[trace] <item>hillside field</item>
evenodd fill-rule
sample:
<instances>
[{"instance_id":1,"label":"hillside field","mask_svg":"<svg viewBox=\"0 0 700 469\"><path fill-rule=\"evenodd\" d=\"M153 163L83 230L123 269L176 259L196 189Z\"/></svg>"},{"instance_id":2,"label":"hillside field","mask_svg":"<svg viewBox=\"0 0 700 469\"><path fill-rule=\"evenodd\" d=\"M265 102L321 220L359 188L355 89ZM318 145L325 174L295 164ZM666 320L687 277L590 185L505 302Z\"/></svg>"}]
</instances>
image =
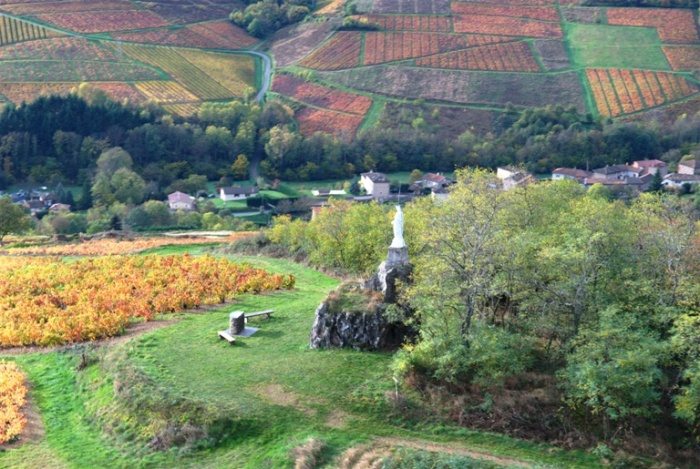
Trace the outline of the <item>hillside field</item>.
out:
<instances>
[{"instance_id":1,"label":"hillside field","mask_svg":"<svg viewBox=\"0 0 700 469\"><path fill-rule=\"evenodd\" d=\"M0 104L30 102L42 95L68 93L84 82L107 93L112 99L140 104L149 101L162 105L167 112L186 117L196 113L202 102L226 100L243 97L247 88L260 88L262 71L259 58L239 52L259 42L227 20L232 7L242 4L215 0L151 3L124 0L91 2L80 0L58 2L2 0L0 4L0 59L3 71L0 75Z\"/></svg>"},{"instance_id":2,"label":"hillside field","mask_svg":"<svg viewBox=\"0 0 700 469\"><path fill-rule=\"evenodd\" d=\"M395 391L389 364L392 354L308 350L308 336L318 302L339 282L313 270L283 260L222 255L234 263L244 262L272 273L292 274L296 279L295 289L259 295L241 294L233 304L212 308L205 313L171 315L157 319L151 332L94 346L86 345L45 353L2 355L2 359L17 363L30 384L29 398L35 411L29 425L36 424L40 414L39 428L0 454L0 467L292 467L310 439L324 442L316 467L360 467L399 451L415 451L423 457L440 453L459 467L489 468L519 466L574 467L597 467L598 457L578 451L570 452L500 436L441 426L411 427L391 405L387 406L384 396ZM207 415L213 411L228 422L218 441L205 448L177 447L155 452L148 436L165 429L159 425L185 418L188 408ZM216 331L226 327L231 309L248 311L275 309L274 317L251 322L260 332L232 346L218 339ZM206 246L165 246L148 252L147 258L188 253L196 257L209 250ZM87 366L79 365L83 352L88 358ZM119 385L125 379L131 386Z\"/></svg>"},{"instance_id":3,"label":"hillside field","mask_svg":"<svg viewBox=\"0 0 700 469\"><path fill-rule=\"evenodd\" d=\"M151 100L164 106L166 111L186 116L196 113L202 101L221 101L243 96L246 89L262 87L262 63L258 57L240 53L251 48L267 51L278 74L295 75L345 99L350 92L360 102L373 102L371 115L366 110L350 112L317 106L282 90L275 79L269 98L291 103L301 132L307 135L319 130L347 138L375 124L387 103L421 99L435 106L457 108L480 127L490 127L490 121L509 104L519 107L559 105L602 116L636 118L650 112L667 120L683 113L700 111L698 81L692 73L700 68L700 46L696 11L688 9L581 7L568 0L515 1L387 0L336 0L319 2L312 17L261 42L227 20L230 9L243 4L213 0L147 3L129 0L90 2L79 0L56 2L5 0L0 2L0 56L4 72L0 77L0 103L20 103L48 93L67 93L81 82L89 82L115 99L139 103Z\"/></svg>"},{"instance_id":4,"label":"hillside field","mask_svg":"<svg viewBox=\"0 0 700 469\"><path fill-rule=\"evenodd\" d=\"M326 33L326 39L305 56L290 62L285 51L291 48L286 39L285 48L271 48L276 62L285 65L280 69L345 92L354 91L374 100L377 106L419 99L443 107L456 106L474 114L471 120L484 119L486 127L493 117L485 112L497 113L510 104L520 107L555 105L573 106L582 112L611 117L638 117L652 111L673 117L680 115L679 110L697 112L698 81L692 73L700 67L700 43L697 26L697 11L686 9L579 7L574 1L542 0L537 2L468 0L464 1L439 0L420 2L398 0L351 1L355 15L346 17L346 26L339 31ZM298 39L298 51L317 40L322 28L310 25ZM337 15L337 2L329 2L318 17ZM305 118L305 106L298 109L298 117Z\"/></svg>"}]
</instances>

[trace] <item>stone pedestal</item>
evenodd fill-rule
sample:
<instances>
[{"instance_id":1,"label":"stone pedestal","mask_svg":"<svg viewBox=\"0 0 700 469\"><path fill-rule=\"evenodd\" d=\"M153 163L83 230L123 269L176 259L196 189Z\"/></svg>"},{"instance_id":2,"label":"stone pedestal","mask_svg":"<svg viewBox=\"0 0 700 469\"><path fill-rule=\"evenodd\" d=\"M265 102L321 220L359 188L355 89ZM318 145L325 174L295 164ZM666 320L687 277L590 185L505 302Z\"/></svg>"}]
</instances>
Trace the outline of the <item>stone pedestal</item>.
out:
<instances>
[{"instance_id":1,"label":"stone pedestal","mask_svg":"<svg viewBox=\"0 0 700 469\"><path fill-rule=\"evenodd\" d=\"M391 247L389 248L387 258L385 262L385 267L387 271L397 267L401 267L408 266L409 262L408 247L404 246L399 248Z\"/></svg>"},{"instance_id":2,"label":"stone pedestal","mask_svg":"<svg viewBox=\"0 0 700 469\"><path fill-rule=\"evenodd\" d=\"M230 314L230 318L229 323L230 325L229 330L232 335L239 335L244 331L245 327L245 317L244 312L240 311L235 311Z\"/></svg>"}]
</instances>

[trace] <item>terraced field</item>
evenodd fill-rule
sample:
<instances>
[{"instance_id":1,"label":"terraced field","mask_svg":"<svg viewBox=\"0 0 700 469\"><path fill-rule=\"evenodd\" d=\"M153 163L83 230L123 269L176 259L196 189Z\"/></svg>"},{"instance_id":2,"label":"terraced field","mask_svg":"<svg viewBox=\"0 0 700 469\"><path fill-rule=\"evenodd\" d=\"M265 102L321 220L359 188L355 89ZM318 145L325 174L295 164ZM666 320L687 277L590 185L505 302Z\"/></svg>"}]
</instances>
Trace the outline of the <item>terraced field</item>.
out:
<instances>
[{"instance_id":1,"label":"terraced field","mask_svg":"<svg viewBox=\"0 0 700 469\"><path fill-rule=\"evenodd\" d=\"M322 88L347 92L372 103L375 117L387 102L421 98L435 105L498 112L510 104L521 107L560 104L611 118L634 116L657 110L692 112L700 109L700 83L693 73L700 68L700 40L696 11L689 9L588 7L575 0L358 0L351 15L345 14L345 1L321 1L314 16L318 21L301 24L277 35L267 45L278 70L318 81ZM149 2L134 0L66 0L62 1L0 0L0 60L2 64L0 102L16 102L56 90L64 92L85 80L121 99L157 101L181 116L194 113L202 101L238 98L260 81L258 59L246 55L222 53L254 48L258 41L227 20L231 8L244 6L242 1L188 0ZM339 119L337 110L302 101L300 129L353 133L361 113ZM294 95L278 88L275 93L297 101ZM65 33L86 37L60 38Z\"/></svg>"},{"instance_id":2,"label":"terraced field","mask_svg":"<svg viewBox=\"0 0 700 469\"><path fill-rule=\"evenodd\" d=\"M322 84L358 92L380 103L400 102L404 99L423 99L443 107L458 104L463 108L502 110L509 104L522 107L552 105L575 106L581 111L614 118L640 115L657 109L695 111L700 110L700 84L692 72L700 69L700 38L697 25L697 12L691 9L586 7L573 0L437 0L416 2L412 0L375 0L357 3L357 12L343 30L333 34L309 53L292 64L282 59L283 63L312 70Z\"/></svg>"},{"instance_id":3,"label":"terraced field","mask_svg":"<svg viewBox=\"0 0 700 469\"><path fill-rule=\"evenodd\" d=\"M0 0L0 103L20 104L50 93L66 94L83 82L104 91L114 99L132 102L153 101L165 106L166 111L181 115L195 114L202 101L242 97L246 89L256 86L261 73L259 60L249 55L225 53L250 47L259 41L228 21L232 6L241 6L242 2L213 0L179 0L175 2L144 2L128 0L74 0L52 1L28 0ZM173 46L154 50L152 45Z\"/></svg>"}]
</instances>

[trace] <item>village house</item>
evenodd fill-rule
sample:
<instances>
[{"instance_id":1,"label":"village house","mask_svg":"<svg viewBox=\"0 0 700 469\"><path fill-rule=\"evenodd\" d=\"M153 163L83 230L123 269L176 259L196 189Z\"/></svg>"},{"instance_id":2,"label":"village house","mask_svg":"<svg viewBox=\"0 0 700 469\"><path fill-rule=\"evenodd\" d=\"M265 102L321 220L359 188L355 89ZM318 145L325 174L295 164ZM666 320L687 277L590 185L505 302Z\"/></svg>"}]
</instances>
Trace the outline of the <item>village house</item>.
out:
<instances>
[{"instance_id":1,"label":"village house","mask_svg":"<svg viewBox=\"0 0 700 469\"><path fill-rule=\"evenodd\" d=\"M49 207L49 211L54 212L69 212L71 208L71 205L67 204L57 203L55 203Z\"/></svg>"},{"instance_id":2,"label":"village house","mask_svg":"<svg viewBox=\"0 0 700 469\"><path fill-rule=\"evenodd\" d=\"M672 173L665 176L662 182L663 187L668 187L681 188L686 184L691 185L700 183L700 175L696 174ZM680 169L680 163L679 166Z\"/></svg>"},{"instance_id":3,"label":"village house","mask_svg":"<svg viewBox=\"0 0 700 469\"><path fill-rule=\"evenodd\" d=\"M683 161L678 163L678 171L677 169L678 174L689 175L700 175L700 161L696 160L689 160L687 161Z\"/></svg>"},{"instance_id":4,"label":"village house","mask_svg":"<svg viewBox=\"0 0 700 469\"><path fill-rule=\"evenodd\" d=\"M390 192L390 182L386 175L378 172L370 171L371 172L361 173L360 184L364 189L368 195L370 195L374 198L385 198L389 196Z\"/></svg>"},{"instance_id":5,"label":"village house","mask_svg":"<svg viewBox=\"0 0 700 469\"><path fill-rule=\"evenodd\" d=\"M621 165L605 166L605 167L593 170L593 177L596 178L615 179L622 180L632 177L638 178L645 171L641 168L625 164Z\"/></svg>"},{"instance_id":6,"label":"village house","mask_svg":"<svg viewBox=\"0 0 700 469\"><path fill-rule=\"evenodd\" d=\"M220 189L220 197L223 201L227 201L244 200L248 198L256 196L259 192L258 186L240 187L235 186L233 187L226 187Z\"/></svg>"},{"instance_id":7,"label":"village house","mask_svg":"<svg viewBox=\"0 0 700 469\"><path fill-rule=\"evenodd\" d=\"M172 211L176 211L180 210L189 211L194 210L196 204L195 199L187 194L178 191L168 195L168 203L169 207Z\"/></svg>"},{"instance_id":8,"label":"village house","mask_svg":"<svg viewBox=\"0 0 700 469\"><path fill-rule=\"evenodd\" d=\"M508 190L531 183L536 182L536 178L528 172L517 168L506 166L506 167L497 167L497 177L501 180L503 189Z\"/></svg>"},{"instance_id":9,"label":"village house","mask_svg":"<svg viewBox=\"0 0 700 469\"><path fill-rule=\"evenodd\" d=\"M552 180L560 180L564 179L573 180L581 184L583 183L585 179L593 177L593 172L578 169L566 168L556 168L552 173Z\"/></svg>"},{"instance_id":10,"label":"village house","mask_svg":"<svg viewBox=\"0 0 700 469\"><path fill-rule=\"evenodd\" d=\"M454 183L454 181L446 177L440 173L427 173L419 180L415 182L423 188L437 189L444 188Z\"/></svg>"},{"instance_id":11,"label":"village house","mask_svg":"<svg viewBox=\"0 0 700 469\"><path fill-rule=\"evenodd\" d=\"M662 178L668 174L668 165L663 161L656 159L650 160L644 160L636 161L631 165L644 171L640 174L643 176L648 174L653 175L659 172Z\"/></svg>"}]
</instances>

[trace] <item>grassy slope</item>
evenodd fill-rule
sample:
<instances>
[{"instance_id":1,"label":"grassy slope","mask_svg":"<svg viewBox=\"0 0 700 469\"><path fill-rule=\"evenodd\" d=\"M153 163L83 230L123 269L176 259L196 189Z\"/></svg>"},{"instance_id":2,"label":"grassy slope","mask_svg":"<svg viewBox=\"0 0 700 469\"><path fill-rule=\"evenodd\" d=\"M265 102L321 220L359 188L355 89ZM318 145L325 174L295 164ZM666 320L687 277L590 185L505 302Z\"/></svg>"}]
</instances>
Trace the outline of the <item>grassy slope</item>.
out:
<instances>
[{"instance_id":1,"label":"grassy slope","mask_svg":"<svg viewBox=\"0 0 700 469\"><path fill-rule=\"evenodd\" d=\"M127 447L117 450L114 442L96 432L86 421L84 399L98 399L101 404L108 404L110 396L81 396L76 383L78 355L67 353L36 354L16 357L34 385L33 394L46 423L46 438L38 442L0 454L0 467L287 467L291 465L290 449L312 436L328 441L327 461L349 447L377 436L390 436L407 440L429 440L518 460L562 467L594 467L598 462L594 457L578 452L571 453L500 436L443 427L428 427L412 430L397 427L376 407L394 387L388 367L391 355L382 353L362 353L351 351L311 351L306 345L315 307L337 281L319 273L286 261L260 258L244 258L250 263L270 270L293 273L298 277L298 288L291 292L242 297L236 304L203 315L187 315L178 324L146 334L131 341L129 345L130 360L162 386L181 396L202 399L240 417L243 423L233 437L212 450L182 456L175 450L165 453L152 453L142 459ZM275 315L269 320L254 321L249 325L261 328L256 335L230 346L216 337L216 330L226 328L229 310L251 310L275 308ZM163 248L157 252L172 254L188 251L185 247ZM95 368L87 368L82 379L91 379ZM200 252L202 248L189 248L192 253Z\"/></svg>"},{"instance_id":2,"label":"grassy slope","mask_svg":"<svg viewBox=\"0 0 700 469\"><path fill-rule=\"evenodd\" d=\"M654 28L630 27L568 23L566 29L567 37L572 51L573 61L577 66L588 68L621 68L672 71L661 48L661 44Z\"/></svg>"}]
</instances>

